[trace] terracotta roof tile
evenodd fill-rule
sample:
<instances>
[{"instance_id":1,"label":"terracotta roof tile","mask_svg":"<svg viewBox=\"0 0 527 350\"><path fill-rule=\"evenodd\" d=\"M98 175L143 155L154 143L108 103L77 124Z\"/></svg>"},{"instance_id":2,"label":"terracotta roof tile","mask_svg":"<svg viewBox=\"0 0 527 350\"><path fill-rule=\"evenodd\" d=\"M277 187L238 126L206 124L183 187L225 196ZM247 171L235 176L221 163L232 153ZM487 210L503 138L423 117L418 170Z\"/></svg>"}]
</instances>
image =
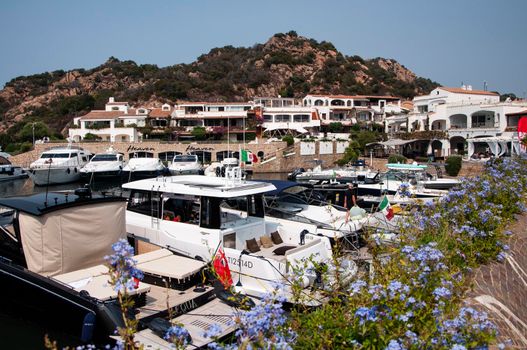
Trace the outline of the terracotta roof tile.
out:
<instances>
[{"instance_id":1,"label":"terracotta roof tile","mask_svg":"<svg viewBox=\"0 0 527 350\"><path fill-rule=\"evenodd\" d=\"M126 105L129 103L127 102L110 102L106 103L106 105Z\"/></svg>"},{"instance_id":2,"label":"terracotta roof tile","mask_svg":"<svg viewBox=\"0 0 527 350\"><path fill-rule=\"evenodd\" d=\"M166 118L170 117L173 110L171 107L169 110L164 110L161 108L154 108L150 110L149 117L158 118Z\"/></svg>"},{"instance_id":3,"label":"terracotta roof tile","mask_svg":"<svg viewBox=\"0 0 527 350\"><path fill-rule=\"evenodd\" d=\"M94 119L115 119L120 116L124 114L122 111L108 111L94 110L92 111L91 111L85 115L80 117L81 120Z\"/></svg>"}]
</instances>

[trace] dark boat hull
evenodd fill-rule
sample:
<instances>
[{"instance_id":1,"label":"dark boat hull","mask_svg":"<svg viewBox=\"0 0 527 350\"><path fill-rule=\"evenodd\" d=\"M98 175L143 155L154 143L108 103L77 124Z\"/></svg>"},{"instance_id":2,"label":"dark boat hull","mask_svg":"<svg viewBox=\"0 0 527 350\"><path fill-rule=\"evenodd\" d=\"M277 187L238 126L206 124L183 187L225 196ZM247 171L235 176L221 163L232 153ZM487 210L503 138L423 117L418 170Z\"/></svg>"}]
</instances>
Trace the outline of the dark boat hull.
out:
<instances>
[{"instance_id":1,"label":"dark boat hull","mask_svg":"<svg viewBox=\"0 0 527 350\"><path fill-rule=\"evenodd\" d=\"M101 344L110 342L108 336L112 335L117 326L122 324L119 308L116 302L101 302L79 293L53 280L31 272L24 268L0 258L0 285L4 286L0 300L0 306L3 312L10 313L36 322L51 330L56 330L69 334L83 342L92 342Z\"/></svg>"}]
</instances>

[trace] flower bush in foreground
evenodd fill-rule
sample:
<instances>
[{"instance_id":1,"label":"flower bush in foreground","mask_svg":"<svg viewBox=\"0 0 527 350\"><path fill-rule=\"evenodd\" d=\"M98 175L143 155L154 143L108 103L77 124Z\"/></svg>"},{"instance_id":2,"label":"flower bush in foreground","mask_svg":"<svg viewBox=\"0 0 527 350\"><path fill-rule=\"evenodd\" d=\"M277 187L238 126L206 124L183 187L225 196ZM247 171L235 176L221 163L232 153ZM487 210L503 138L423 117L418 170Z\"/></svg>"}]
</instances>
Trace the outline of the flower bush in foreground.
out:
<instances>
[{"instance_id":1,"label":"flower bush in foreground","mask_svg":"<svg viewBox=\"0 0 527 350\"><path fill-rule=\"evenodd\" d=\"M485 173L475 178L461 180L460 184L438 203L425 206L401 227L400 245L393 247L374 246L374 276L354 280L345 291L337 289L339 294L328 292L329 302L313 312L294 311L292 323L298 334L295 348L420 349L484 349L495 339L496 329L484 313L462 305L462 300L470 280L472 268L496 259L504 259L508 247L504 242L509 233L502 229L518 214L525 210L525 196L527 192L526 159L522 157L517 159L496 159L487 164Z\"/></svg>"}]
</instances>

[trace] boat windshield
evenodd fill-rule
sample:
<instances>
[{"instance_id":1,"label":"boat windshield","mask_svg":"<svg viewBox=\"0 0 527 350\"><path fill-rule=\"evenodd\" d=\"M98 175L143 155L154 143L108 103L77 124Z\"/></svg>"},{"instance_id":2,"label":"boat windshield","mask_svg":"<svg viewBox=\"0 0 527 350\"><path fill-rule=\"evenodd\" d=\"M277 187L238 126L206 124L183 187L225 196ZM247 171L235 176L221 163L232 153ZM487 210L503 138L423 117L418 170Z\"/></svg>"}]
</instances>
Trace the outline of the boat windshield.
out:
<instances>
[{"instance_id":1,"label":"boat windshield","mask_svg":"<svg viewBox=\"0 0 527 350\"><path fill-rule=\"evenodd\" d=\"M70 156L70 154L68 153L43 153L41 156L41 158L47 159L54 158L69 158Z\"/></svg>"},{"instance_id":2,"label":"boat windshield","mask_svg":"<svg viewBox=\"0 0 527 350\"><path fill-rule=\"evenodd\" d=\"M198 159L199 158L195 155L176 155L173 160L173 162L196 162Z\"/></svg>"},{"instance_id":3,"label":"boat windshield","mask_svg":"<svg viewBox=\"0 0 527 350\"><path fill-rule=\"evenodd\" d=\"M117 156L112 154L101 154L94 156L91 161L93 162L100 161L117 161Z\"/></svg>"}]
</instances>

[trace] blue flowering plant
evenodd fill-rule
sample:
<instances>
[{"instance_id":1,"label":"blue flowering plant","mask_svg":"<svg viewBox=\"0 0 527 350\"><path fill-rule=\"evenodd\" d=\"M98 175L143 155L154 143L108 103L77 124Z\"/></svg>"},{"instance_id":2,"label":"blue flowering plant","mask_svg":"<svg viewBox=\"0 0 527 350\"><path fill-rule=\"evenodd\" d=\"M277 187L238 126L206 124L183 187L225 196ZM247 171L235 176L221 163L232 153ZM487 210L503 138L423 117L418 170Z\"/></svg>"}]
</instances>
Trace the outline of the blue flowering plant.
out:
<instances>
[{"instance_id":1,"label":"blue flowering plant","mask_svg":"<svg viewBox=\"0 0 527 350\"><path fill-rule=\"evenodd\" d=\"M254 307L249 310L236 310L233 315L232 325L237 329L234 334L235 341L229 344L221 344L215 341L209 344L209 348L230 350L237 349L280 349L287 350L292 349L295 343L296 334L292 329L290 324L291 320L287 315L283 308L284 299L281 286L277 286L273 292L265 294L260 301ZM217 325L213 325L202 335L216 341L216 336L221 333L222 329Z\"/></svg>"},{"instance_id":2,"label":"blue flowering plant","mask_svg":"<svg viewBox=\"0 0 527 350\"><path fill-rule=\"evenodd\" d=\"M134 250L125 239L121 239L112 245L113 254L105 257L106 263L109 269L109 283L117 293L121 311L124 327L119 327L117 331L122 340L123 348L127 350L133 349L137 349L138 347L134 340L134 335L136 332L138 323L131 311L134 306L134 302L128 293L135 289L139 282L143 278L143 274L136 266L136 262L133 258L134 254Z\"/></svg>"},{"instance_id":3,"label":"blue flowering plant","mask_svg":"<svg viewBox=\"0 0 527 350\"><path fill-rule=\"evenodd\" d=\"M178 350L182 349L186 349L188 345L193 341L188 330L184 328L181 324L173 324L167 331L164 337L165 340L172 344L174 348Z\"/></svg>"},{"instance_id":4,"label":"blue flowering plant","mask_svg":"<svg viewBox=\"0 0 527 350\"><path fill-rule=\"evenodd\" d=\"M408 183L401 183L398 188L396 194L399 196L404 198L408 198L412 196L412 194L410 190L410 184Z\"/></svg>"}]
</instances>

